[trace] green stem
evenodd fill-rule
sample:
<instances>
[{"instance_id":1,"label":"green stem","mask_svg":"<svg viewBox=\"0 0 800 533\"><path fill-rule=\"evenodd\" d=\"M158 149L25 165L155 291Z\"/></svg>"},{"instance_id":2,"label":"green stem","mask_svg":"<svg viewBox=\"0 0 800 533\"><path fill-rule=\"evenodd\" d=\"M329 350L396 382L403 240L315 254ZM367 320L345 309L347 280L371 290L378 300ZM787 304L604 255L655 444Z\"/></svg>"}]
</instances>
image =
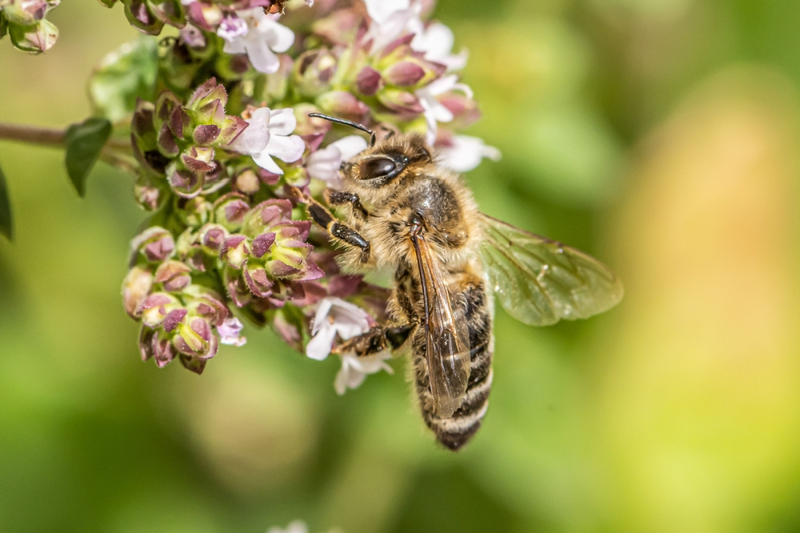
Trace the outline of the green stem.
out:
<instances>
[{"instance_id":1,"label":"green stem","mask_svg":"<svg viewBox=\"0 0 800 533\"><path fill-rule=\"evenodd\" d=\"M59 147L63 148L66 144L66 129L58 129L18 124L0 123L0 140L7 140L43 146ZM120 139L109 138L101 153L101 159L108 164L129 171L134 171L137 167L137 162L126 154L119 152L126 151L130 152L131 144Z\"/></svg>"},{"instance_id":2,"label":"green stem","mask_svg":"<svg viewBox=\"0 0 800 533\"><path fill-rule=\"evenodd\" d=\"M45 128L41 127L25 125L4 123L0 122L0 139L22 142L25 143L59 147L64 146L65 142L66 130L62 129Z\"/></svg>"}]
</instances>

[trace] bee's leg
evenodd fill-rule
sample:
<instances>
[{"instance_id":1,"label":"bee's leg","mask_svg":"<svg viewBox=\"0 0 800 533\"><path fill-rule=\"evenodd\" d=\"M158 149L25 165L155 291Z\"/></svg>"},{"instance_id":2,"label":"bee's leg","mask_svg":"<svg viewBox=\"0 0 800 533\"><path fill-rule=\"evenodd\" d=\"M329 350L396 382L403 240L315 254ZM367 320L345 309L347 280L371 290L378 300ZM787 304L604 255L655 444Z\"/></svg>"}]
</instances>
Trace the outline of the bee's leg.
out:
<instances>
[{"instance_id":1,"label":"bee's leg","mask_svg":"<svg viewBox=\"0 0 800 533\"><path fill-rule=\"evenodd\" d=\"M370 245L368 241L361 236L358 232L336 219L332 213L321 204L312 198L308 197L301 197L302 201L306 203L310 217L318 224L327 230L330 235L342 242L360 249L362 253L361 259L362 263L368 262L370 254Z\"/></svg>"},{"instance_id":2,"label":"bee's leg","mask_svg":"<svg viewBox=\"0 0 800 533\"><path fill-rule=\"evenodd\" d=\"M387 349L395 350L401 347L406 341L417 324L415 323L409 323L409 324L389 326L375 326L365 333L350 339L334 348L331 353L339 354L353 352L359 357L369 356L380 352Z\"/></svg>"},{"instance_id":3,"label":"bee's leg","mask_svg":"<svg viewBox=\"0 0 800 533\"><path fill-rule=\"evenodd\" d=\"M357 194L341 191L329 190L328 189L325 194L329 204L335 206L344 205L350 203L353 209L353 213L360 215L361 220L367 218L369 214L360 202L360 199Z\"/></svg>"}]
</instances>

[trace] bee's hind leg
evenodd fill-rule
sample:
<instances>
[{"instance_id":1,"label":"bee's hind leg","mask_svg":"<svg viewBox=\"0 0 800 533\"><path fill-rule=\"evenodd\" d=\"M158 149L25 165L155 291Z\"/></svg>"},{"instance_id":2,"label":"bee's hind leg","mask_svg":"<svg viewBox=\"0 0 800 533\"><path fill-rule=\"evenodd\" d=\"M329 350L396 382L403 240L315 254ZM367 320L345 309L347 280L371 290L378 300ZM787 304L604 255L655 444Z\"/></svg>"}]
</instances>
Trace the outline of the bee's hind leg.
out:
<instances>
[{"instance_id":1,"label":"bee's hind leg","mask_svg":"<svg viewBox=\"0 0 800 533\"><path fill-rule=\"evenodd\" d=\"M375 326L365 333L350 339L334 348L331 353L341 354L352 352L359 357L364 357L376 354L387 349L395 350L401 347L406 341L416 326L413 322L408 324L389 326Z\"/></svg>"}]
</instances>

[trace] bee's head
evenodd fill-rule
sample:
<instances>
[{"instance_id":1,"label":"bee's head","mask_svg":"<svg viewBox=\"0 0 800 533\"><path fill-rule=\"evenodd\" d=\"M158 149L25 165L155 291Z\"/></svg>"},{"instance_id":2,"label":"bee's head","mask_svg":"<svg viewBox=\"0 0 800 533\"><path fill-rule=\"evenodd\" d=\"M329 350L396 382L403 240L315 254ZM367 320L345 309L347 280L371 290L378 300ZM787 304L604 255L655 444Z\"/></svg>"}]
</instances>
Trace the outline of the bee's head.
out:
<instances>
[{"instance_id":1,"label":"bee's head","mask_svg":"<svg viewBox=\"0 0 800 533\"><path fill-rule=\"evenodd\" d=\"M408 134L390 135L382 140L378 141L374 132L363 125L324 115L314 113L310 115L353 127L370 134L371 140L370 147L348 161L342 163L341 169L345 181L363 190L383 188L389 184L399 182L398 178L410 175L433 161L432 155L424 138L417 134Z\"/></svg>"}]
</instances>

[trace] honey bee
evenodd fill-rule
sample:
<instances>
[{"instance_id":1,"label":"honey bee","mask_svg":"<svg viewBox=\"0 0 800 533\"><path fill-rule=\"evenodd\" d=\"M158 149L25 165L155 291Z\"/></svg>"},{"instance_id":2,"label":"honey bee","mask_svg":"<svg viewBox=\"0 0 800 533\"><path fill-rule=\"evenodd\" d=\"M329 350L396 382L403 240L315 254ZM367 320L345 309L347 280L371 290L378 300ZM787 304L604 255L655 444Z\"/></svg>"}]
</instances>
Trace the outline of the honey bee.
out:
<instances>
[{"instance_id":1,"label":"honey bee","mask_svg":"<svg viewBox=\"0 0 800 533\"><path fill-rule=\"evenodd\" d=\"M304 196L310 217L344 248L343 264L353 271L384 267L394 270L394 288L388 304L390 323L382 324L335 347L334 352L367 356L387 349L396 350L411 340L413 377L423 419L444 447L458 451L478 431L487 409L492 380L494 295L512 317L530 325L550 325L561 319L583 319L616 306L624 294L622 284L606 266L582 252L528 232L481 213L471 193L456 174L437 164L430 146L417 134L388 135L378 142L373 131L360 124L316 113L308 115L353 127L370 134L371 146L341 166L343 189L326 191L327 204L343 208L344 220L339 220L321 203Z\"/></svg>"}]
</instances>

